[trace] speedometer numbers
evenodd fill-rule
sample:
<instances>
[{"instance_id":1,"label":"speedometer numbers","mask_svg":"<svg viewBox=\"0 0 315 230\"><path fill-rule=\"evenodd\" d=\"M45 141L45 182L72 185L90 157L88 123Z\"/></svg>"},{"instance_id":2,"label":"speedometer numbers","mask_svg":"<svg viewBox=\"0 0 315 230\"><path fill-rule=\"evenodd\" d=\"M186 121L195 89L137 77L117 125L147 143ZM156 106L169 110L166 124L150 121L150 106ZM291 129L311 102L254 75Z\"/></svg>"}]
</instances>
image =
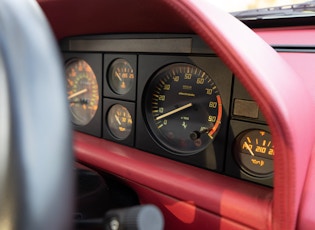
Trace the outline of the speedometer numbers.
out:
<instances>
[{"instance_id":1,"label":"speedometer numbers","mask_svg":"<svg viewBox=\"0 0 315 230\"><path fill-rule=\"evenodd\" d=\"M94 72L89 64L85 60L81 59L73 59L66 63L66 74L68 97L69 105L72 117L72 122L76 125L80 126L84 126L88 124L92 120L95 115L98 108L99 98L99 93L97 80Z\"/></svg>"},{"instance_id":2,"label":"speedometer numbers","mask_svg":"<svg viewBox=\"0 0 315 230\"><path fill-rule=\"evenodd\" d=\"M149 86L149 93L146 99L146 109L145 111L148 125L152 133L160 144L166 148L177 154L186 155L194 154L206 148L215 137L220 127L222 115L222 101L217 86L209 75L201 69L193 65L184 63L178 63L166 66L157 73L152 80Z\"/></svg>"}]
</instances>

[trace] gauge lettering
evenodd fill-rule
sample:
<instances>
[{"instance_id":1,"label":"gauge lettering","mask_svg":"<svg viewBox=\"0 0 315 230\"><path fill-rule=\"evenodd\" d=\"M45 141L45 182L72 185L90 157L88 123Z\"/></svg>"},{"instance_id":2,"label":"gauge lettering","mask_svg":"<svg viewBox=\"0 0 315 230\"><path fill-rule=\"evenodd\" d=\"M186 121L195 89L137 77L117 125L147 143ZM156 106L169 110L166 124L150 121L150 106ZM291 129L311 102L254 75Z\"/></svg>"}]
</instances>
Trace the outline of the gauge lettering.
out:
<instances>
[{"instance_id":1,"label":"gauge lettering","mask_svg":"<svg viewBox=\"0 0 315 230\"><path fill-rule=\"evenodd\" d=\"M134 70L131 65L128 61L122 58L118 58L113 61L110 66L108 76L109 85L113 92L120 95L124 95L130 91L133 85L133 83L135 79L135 75Z\"/></svg>"},{"instance_id":2,"label":"gauge lettering","mask_svg":"<svg viewBox=\"0 0 315 230\"><path fill-rule=\"evenodd\" d=\"M222 104L219 92L212 78L205 72L196 66L184 63L178 63L169 65L160 70L153 78L147 87L148 91L145 101L145 115L149 129L159 144L177 154L188 155L198 153L207 147L215 137L219 130L222 116Z\"/></svg>"},{"instance_id":3,"label":"gauge lettering","mask_svg":"<svg viewBox=\"0 0 315 230\"><path fill-rule=\"evenodd\" d=\"M127 138L130 134L132 130L132 118L130 113L126 107L120 104L114 104L110 109L107 116L107 122L109 129L112 134L116 139L123 140Z\"/></svg>"},{"instance_id":4,"label":"gauge lettering","mask_svg":"<svg viewBox=\"0 0 315 230\"><path fill-rule=\"evenodd\" d=\"M234 150L235 158L241 169L245 172L253 176L258 177L271 177L273 170L273 164L274 150L271 139L271 134L263 130L255 129L243 131L236 139L234 146Z\"/></svg>"}]
</instances>

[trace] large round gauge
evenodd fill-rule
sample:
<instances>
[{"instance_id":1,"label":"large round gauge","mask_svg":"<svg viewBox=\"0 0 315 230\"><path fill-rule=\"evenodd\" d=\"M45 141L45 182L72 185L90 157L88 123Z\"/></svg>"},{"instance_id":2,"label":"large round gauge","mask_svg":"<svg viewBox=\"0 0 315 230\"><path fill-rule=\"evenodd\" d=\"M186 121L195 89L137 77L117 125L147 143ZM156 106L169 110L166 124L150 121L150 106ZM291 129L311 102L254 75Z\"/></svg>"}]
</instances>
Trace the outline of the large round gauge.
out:
<instances>
[{"instance_id":1,"label":"large round gauge","mask_svg":"<svg viewBox=\"0 0 315 230\"><path fill-rule=\"evenodd\" d=\"M116 137L114 138L121 139L119 140L125 139L130 135L132 128L132 118L130 113L127 108L119 104L114 104L110 109L107 115L107 121L110 132Z\"/></svg>"},{"instance_id":2,"label":"large round gauge","mask_svg":"<svg viewBox=\"0 0 315 230\"><path fill-rule=\"evenodd\" d=\"M115 60L111 63L108 76L109 78L109 84L112 90L117 94L122 95L128 93L132 87L135 79L135 76L134 71L131 65L127 60L120 58Z\"/></svg>"},{"instance_id":3,"label":"large round gauge","mask_svg":"<svg viewBox=\"0 0 315 230\"><path fill-rule=\"evenodd\" d=\"M161 69L153 78L147 87L147 91L145 99L145 115L149 129L159 144L176 154L187 155L197 153L206 148L215 137L218 132L220 126L222 115L222 101L217 86L210 76L203 70L193 65L184 63L175 63L167 66Z\"/></svg>"},{"instance_id":4,"label":"large round gauge","mask_svg":"<svg viewBox=\"0 0 315 230\"><path fill-rule=\"evenodd\" d=\"M67 85L68 99L73 123L80 126L84 126L88 124L92 120L95 115L98 108L99 100L99 93L97 80L95 75L90 65L85 61L81 59L73 59L66 63L66 71Z\"/></svg>"},{"instance_id":5,"label":"large round gauge","mask_svg":"<svg viewBox=\"0 0 315 230\"><path fill-rule=\"evenodd\" d=\"M273 172L273 165L274 149L271 138L271 134L265 130L257 129L252 129L241 132L236 139L234 145L234 152L236 160L242 170L251 175L257 177L270 177Z\"/></svg>"}]
</instances>

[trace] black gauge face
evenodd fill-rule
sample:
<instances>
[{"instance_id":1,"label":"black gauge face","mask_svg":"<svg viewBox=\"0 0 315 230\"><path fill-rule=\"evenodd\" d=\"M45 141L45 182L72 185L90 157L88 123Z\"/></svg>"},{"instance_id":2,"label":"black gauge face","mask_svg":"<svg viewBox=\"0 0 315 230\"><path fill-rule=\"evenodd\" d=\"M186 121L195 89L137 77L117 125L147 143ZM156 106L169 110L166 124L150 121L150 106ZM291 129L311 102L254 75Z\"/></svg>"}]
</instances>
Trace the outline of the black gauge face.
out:
<instances>
[{"instance_id":1,"label":"black gauge face","mask_svg":"<svg viewBox=\"0 0 315 230\"><path fill-rule=\"evenodd\" d=\"M109 79L109 84L112 90L117 94L121 95L125 94L129 92L133 85L133 81L135 80L135 76L134 71L131 65L127 60L123 59L117 59L111 63L108 75Z\"/></svg>"},{"instance_id":2,"label":"black gauge face","mask_svg":"<svg viewBox=\"0 0 315 230\"><path fill-rule=\"evenodd\" d=\"M272 175L273 171L273 165L274 149L271 138L271 134L266 131L258 129L254 129L252 130L247 130L241 133L236 139L234 145L234 151L235 157L242 170L251 175L257 177L268 177Z\"/></svg>"},{"instance_id":3,"label":"black gauge face","mask_svg":"<svg viewBox=\"0 0 315 230\"><path fill-rule=\"evenodd\" d=\"M127 108L119 104L114 104L110 109L107 116L107 121L110 131L114 136L115 138L120 139L125 139L130 135L132 128L132 118L130 113Z\"/></svg>"},{"instance_id":4,"label":"black gauge face","mask_svg":"<svg viewBox=\"0 0 315 230\"><path fill-rule=\"evenodd\" d=\"M157 73L149 84L145 100L145 115L150 131L161 145L177 154L184 155L188 155L196 153L206 148L215 137L220 127L222 115L222 103L220 95L216 85L209 75L199 68L193 65L184 63L179 63L166 66Z\"/></svg>"},{"instance_id":5,"label":"black gauge face","mask_svg":"<svg viewBox=\"0 0 315 230\"><path fill-rule=\"evenodd\" d=\"M86 125L92 120L95 115L98 108L99 98L98 85L95 74L89 64L85 61L81 59L74 59L67 62L66 67L67 90L68 94L68 99L71 113L72 117L72 122L77 125L82 126Z\"/></svg>"}]
</instances>

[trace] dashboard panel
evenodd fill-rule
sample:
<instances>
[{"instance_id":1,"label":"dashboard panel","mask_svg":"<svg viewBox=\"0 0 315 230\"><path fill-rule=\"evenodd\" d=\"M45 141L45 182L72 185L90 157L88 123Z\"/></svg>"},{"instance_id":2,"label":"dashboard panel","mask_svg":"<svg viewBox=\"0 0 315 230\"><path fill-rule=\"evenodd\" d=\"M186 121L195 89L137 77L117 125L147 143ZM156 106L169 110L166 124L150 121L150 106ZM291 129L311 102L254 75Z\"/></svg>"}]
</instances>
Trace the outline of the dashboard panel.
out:
<instances>
[{"instance_id":1,"label":"dashboard panel","mask_svg":"<svg viewBox=\"0 0 315 230\"><path fill-rule=\"evenodd\" d=\"M307 16L293 5L291 9L297 9L298 13L251 19L245 23L211 5L208 0L158 0L148 1L100 0L92 1L38 0L43 13L36 9L36 3L8 1L3 6L2 56L8 85L4 84L4 90L9 89L8 95L11 102L7 124L13 124L5 131L11 144L4 152L9 156L5 178L4 195L23 202L9 202L11 209L3 208L8 217L4 224L33 226L29 229L45 229L58 224L70 227L73 220L73 152L75 160L100 172L105 177L109 176L129 187L135 192L140 204L153 204L160 208L165 218L165 229L312 229L315 224L314 214L315 168L314 148L315 132L312 126L315 122L314 13ZM60 44L64 55L65 76L62 75L58 51L53 37L48 35L51 31ZM76 132L72 134L69 128L66 97ZM97 197L96 204L88 202L96 208L103 206ZM49 207L38 213L38 204ZM142 144L141 139L146 139L149 144ZM308 2L311 11L315 6ZM186 145L185 140L195 145ZM268 122L268 127L261 110Z\"/></svg>"},{"instance_id":2,"label":"dashboard panel","mask_svg":"<svg viewBox=\"0 0 315 230\"><path fill-rule=\"evenodd\" d=\"M68 38L61 41L61 46L65 63L74 60L85 60L95 73L98 87L97 96L99 96L97 111L89 123L85 125L78 125L74 124L74 128L79 131L161 156L208 170L269 186L273 186L273 146L269 129L259 107L229 69L203 41L197 35L177 34L140 34L138 35L127 35L85 36ZM69 102L70 106L83 107L82 112L86 111L86 106L89 102L86 98L86 86L78 85L75 91L68 92L68 98L76 98L77 103Z\"/></svg>"}]
</instances>

